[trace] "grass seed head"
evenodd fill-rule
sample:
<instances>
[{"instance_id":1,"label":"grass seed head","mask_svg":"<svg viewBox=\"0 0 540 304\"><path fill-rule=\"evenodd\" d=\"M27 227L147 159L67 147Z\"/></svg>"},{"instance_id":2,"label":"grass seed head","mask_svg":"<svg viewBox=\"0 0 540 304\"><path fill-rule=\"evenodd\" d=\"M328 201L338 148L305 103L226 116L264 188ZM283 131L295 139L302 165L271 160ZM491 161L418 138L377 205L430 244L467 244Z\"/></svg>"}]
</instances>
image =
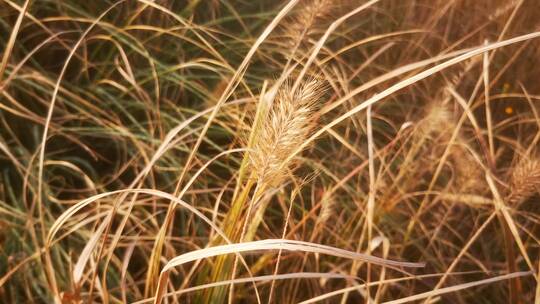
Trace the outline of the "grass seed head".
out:
<instances>
[{"instance_id":1,"label":"grass seed head","mask_svg":"<svg viewBox=\"0 0 540 304\"><path fill-rule=\"evenodd\" d=\"M540 159L524 157L512 168L510 179L510 190L507 198L507 202L513 205L520 204L535 194L539 190L540 184Z\"/></svg>"},{"instance_id":2,"label":"grass seed head","mask_svg":"<svg viewBox=\"0 0 540 304\"><path fill-rule=\"evenodd\" d=\"M291 83L287 82L280 88L272 105L269 106L266 114L258 132L259 136L255 142L253 150L250 156L251 162L259 181L266 183L273 186L280 184L287 170L292 164L286 162L287 158L307 139L311 132L314 122L314 112L324 90L320 80L313 78L304 81L293 93Z\"/></svg>"},{"instance_id":3,"label":"grass seed head","mask_svg":"<svg viewBox=\"0 0 540 304\"><path fill-rule=\"evenodd\" d=\"M294 48L299 42L317 30L318 26L315 25L327 18L333 6L332 1L328 0L309 0L307 1L303 1L303 5L301 10L284 24L283 29L283 34L287 39L284 41Z\"/></svg>"}]
</instances>

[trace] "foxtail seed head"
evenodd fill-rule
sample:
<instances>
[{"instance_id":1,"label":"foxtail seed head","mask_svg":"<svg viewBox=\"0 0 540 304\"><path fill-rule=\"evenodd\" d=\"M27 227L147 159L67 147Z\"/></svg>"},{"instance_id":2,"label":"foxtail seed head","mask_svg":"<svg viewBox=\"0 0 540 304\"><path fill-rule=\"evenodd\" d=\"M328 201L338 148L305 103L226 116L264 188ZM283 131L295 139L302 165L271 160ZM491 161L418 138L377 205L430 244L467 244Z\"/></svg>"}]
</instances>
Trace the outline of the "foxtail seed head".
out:
<instances>
[{"instance_id":1,"label":"foxtail seed head","mask_svg":"<svg viewBox=\"0 0 540 304\"><path fill-rule=\"evenodd\" d=\"M520 204L536 193L540 187L540 160L537 158L526 158L524 157L513 167L510 178L510 192L507 198L507 202L511 204Z\"/></svg>"},{"instance_id":2,"label":"foxtail seed head","mask_svg":"<svg viewBox=\"0 0 540 304\"><path fill-rule=\"evenodd\" d=\"M290 82L285 82L278 91L277 95L272 104L268 106L267 110L262 122L258 127L262 128L257 132L258 136L249 157L254 171L255 170L257 179L261 182L274 186L279 185L285 176L286 172L291 166L291 162L286 163L289 157L310 135L314 122L314 113L316 106L324 91L320 81L316 79L309 79L303 82L293 93Z\"/></svg>"}]
</instances>

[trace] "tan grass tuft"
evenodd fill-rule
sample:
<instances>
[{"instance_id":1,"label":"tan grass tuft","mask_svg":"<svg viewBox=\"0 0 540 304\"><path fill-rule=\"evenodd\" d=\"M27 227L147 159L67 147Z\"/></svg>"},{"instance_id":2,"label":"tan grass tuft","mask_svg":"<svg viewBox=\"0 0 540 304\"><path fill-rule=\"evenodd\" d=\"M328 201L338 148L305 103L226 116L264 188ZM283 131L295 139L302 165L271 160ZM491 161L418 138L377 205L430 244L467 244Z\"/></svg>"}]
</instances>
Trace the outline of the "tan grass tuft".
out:
<instances>
[{"instance_id":1,"label":"tan grass tuft","mask_svg":"<svg viewBox=\"0 0 540 304\"><path fill-rule=\"evenodd\" d=\"M254 145L253 150L250 154L250 158L253 169L255 170L257 179L261 182L274 186L281 182L287 170L292 164L286 160L309 136L313 127L314 119L314 110L324 91L321 81L313 78L305 81L296 91L292 91L290 82L286 82L279 90L273 104L268 106L268 110L261 125L261 129Z\"/></svg>"},{"instance_id":2,"label":"tan grass tuft","mask_svg":"<svg viewBox=\"0 0 540 304\"><path fill-rule=\"evenodd\" d=\"M458 144L453 145L450 156L450 160L454 171L454 175L456 190L463 193L471 192L474 193L480 193L484 190L486 190L485 185L481 179L482 174L484 170L469 151L467 145L460 136L456 140Z\"/></svg>"},{"instance_id":3,"label":"tan grass tuft","mask_svg":"<svg viewBox=\"0 0 540 304\"><path fill-rule=\"evenodd\" d=\"M540 159L536 158L531 158L523 157L512 169L510 179L510 190L506 201L511 205L520 204L535 194L540 189Z\"/></svg>"},{"instance_id":4,"label":"tan grass tuft","mask_svg":"<svg viewBox=\"0 0 540 304\"><path fill-rule=\"evenodd\" d=\"M446 105L435 104L430 106L425 116L419 124L418 127L418 131L420 136L437 137L441 135L448 134L455 124L452 117L452 113Z\"/></svg>"},{"instance_id":5,"label":"tan grass tuft","mask_svg":"<svg viewBox=\"0 0 540 304\"><path fill-rule=\"evenodd\" d=\"M333 6L332 1L328 0L309 0L303 2L301 9L296 15L283 25L283 35L287 38L286 41L291 47L295 48L306 36L310 36L316 29L314 25L323 20L328 16L330 11Z\"/></svg>"}]
</instances>

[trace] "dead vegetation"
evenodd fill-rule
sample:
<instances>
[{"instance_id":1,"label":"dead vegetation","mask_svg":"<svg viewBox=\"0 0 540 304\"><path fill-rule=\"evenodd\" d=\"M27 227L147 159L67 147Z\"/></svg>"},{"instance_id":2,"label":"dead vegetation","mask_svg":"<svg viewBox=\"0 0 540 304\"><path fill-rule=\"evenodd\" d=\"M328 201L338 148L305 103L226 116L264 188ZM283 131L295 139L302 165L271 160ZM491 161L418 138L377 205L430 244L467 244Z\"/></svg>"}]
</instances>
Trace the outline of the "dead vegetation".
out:
<instances>
[{"instance_id":1,"label":"dead vegetation","mask_svg":"<svg viewBox=\"0 0 540 304\"><path fill-rule=\"evenodd\" d=\"M540 55L540 5L536 0L364 1L338 0L244 1L60 1L0 0L0 302L10 303L262 303L540 303L539 287L540 95L538 59Z\"/></svg>"}]
</instances>

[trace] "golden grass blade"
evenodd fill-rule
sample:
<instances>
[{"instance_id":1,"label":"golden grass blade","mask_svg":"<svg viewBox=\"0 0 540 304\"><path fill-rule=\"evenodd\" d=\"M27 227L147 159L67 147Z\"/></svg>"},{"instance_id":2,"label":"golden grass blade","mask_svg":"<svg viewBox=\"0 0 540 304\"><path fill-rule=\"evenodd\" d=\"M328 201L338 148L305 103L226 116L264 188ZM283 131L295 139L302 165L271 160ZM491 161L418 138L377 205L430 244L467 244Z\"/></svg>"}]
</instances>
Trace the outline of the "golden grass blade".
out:
<instances>
[{"instance_id":1,"label":"golden grass blade","mask_svg":"<svg viewBox=\"0 0 540 304\"><path fill-rule=\"evenodd\" d=\"M162 226L157 235L154 244L150 257L147 274L147 286L145 294L150 294L150 287L156 288L157 283L153 280L158 277L159 270L160 260L162 256L162 250L165 240L167 229L165 228L169 225L162 225ZM247 150L240 148L225 151L218 154L204 164L190 179L186 184L178 196L179 198L183 197L186 192L197 179L204 170L213 163L219 158L232 153L243 152Z\"/></svg>"},{"instance_id":2,"label":"golden grass blade","mask_svg":"<svg viewBox=\"0 0 540 304\"><path fill-rule=\"evenodd\" d=\"M209 224L214 231L226 240L228 239L218 226L213 223L212 220L207 217L193 206L179 199L168 193L152 189L124 189L98 194L77 203L64 212L53 224L49 230L49 233L46 239L47 240L46 245L49 246L60 229L71 217L82 209L86 207L100 199L118 194L127 193L138 193L150 195L170 200L175 203L187 209L205 222Z\"/></svg>"},{"instance_id":3,"label":"golden grass blade","mask_svg":"<svg viewBox=\"0 0 540 304\"><path fill-rule=\"evenodd\" d=\"M160 191L152 189L124 189L95 195L76 204L64 212L53 224L50 229L47 237L46 246L48 248L54 239L59 230L65 223L70 218L80 210L100 199L117 194L130 193L139 193L146 194L170 200L172 202L184 207L208 224L213 230L215 232L223 238L227 243L231 243L231 242L224 232L211 220L194 207L180 199L170 194ZM244 259L240 255L240 259L243 265L249 270ZM110 223L110 219L105 219L104 222Z\"/></svg>"},{"instance_id":4,"label":"golden grass blade","mask_svg":"<svg viewBox=\"0 0 540 304\"><path fill-rule=\"evenodd\" d=\"M282 18L290 11L299 0L291 0L272 21L257 40L252 47L238 68L222 94L216 105L212 110L209 117L187 159L178 181L178 186L181 184L185 175L189 169L192 161L205 135L222 104L228 99L237 85L249 63L249 62L259 46L277 25ZM164 237L162 232L153 251L153 252L157 252L161 250L160 240ZM156 262L152 261L149 276L153 277L156 267ZM153 3L141 0L146 4L157 8L161 10L168 11L164 8L160 7ZM170 222L170 217L172 216L172 212L168 211L166 216L165 223ZM182 20L175 16L176 19L182 22ZM166 229L167 227L162 228Z\"/></svg>"},{"instance_id":5,"label":"golden grass blade","mask_svg":"<svg viewBox=\"0 0 540 304\"><path fill-rule=\"evenodd\" d=\"M188 1L188 6L172 1L0 0L0 193L0 301L60 303L169 303L302 302L431 303L450 300L521 304L540 303L540 270L534 248L540 241L535 201L540 195L540 129L538 69L531 61L540 45L540 19L535 18L536 1L493 0L489 3L437 0L430 3L371 0ZM423 275L420 268L425 262L438 272Z\"/></svg>"},{"instance_id":6,"label":"golden grass blade","mask_svg":"<svg viewBox=\"0 0 540 304\"><path fill-rule=\"evenodd\" d=\"M381 286L385 284L399 283L400 282L417 279L431 278L435 278L440 276L443 274L428 274L424 275L420 275L407 277L388 279L381 280L373 282L360 284L344 288L323 294L301 302L298 304L306 304L319 302L323 300L353 291L358 290L364 289L367 287L377 286ZM462 272L449 273L452 275L467 274ZM476 273L475 271L471 273Z\"/></svg>"},{"instance_id":7,"label":"golden grass blade","mask_svg":"<svg viewBox=\"0 0 540 304\"><path fill-rule=\"evenodd\" d=\"M94 21L84 32L71 50L63 65L54 88L48 110L44 126L41 142L39 149L38 170L38 188L37 192L38 202L38 210L41 227L41 231L44 241L45 239L45 223L44 212L42 202L43 178L43 170L45 158L45 149L48 136L48 132L61 82L69 64L76 51L89 33L99 22L105 16L117 6L126 0L121 0L113 4L98 17ZM55 302L60 302L58 289L56 281L54 268L47 249L46 248L45 256L46 273L54 295ZM47 248L47 242L44 243Z\"/></svg>"},{"instance_id":8,"label":"golden grass blade","mask_svg":"<svg viewBox=\"0 0 540 304\"><path fill-rule=\"evenodd\" d=\"M322 273L302 272L297 273L292 273L268 275L243 278L238 278L231 280L226 280L197 286L179 290L165 294L164 297L171 297L204 289L228 285L233 283L236 284L258 282L265 282L277 280L292 279L308 279L312 278L337 279L345 279L354 280L359 278L353 276L336 273ZM143 304L152 302L154 297L138 301L131 304Z\"/></svg>"},{"instance_id":9,"label":"golden grass blade","mask_svg":"<svg viewBox=\"0 0 540 304\"><path fill-rule=\"evenodd\" d=\"M519 234L517 227L504 202L490 174L486 174L486 180L492 192L494 197L494 201L496 210L502 214L512 234L517 245L520 250L522 255L531 271L535 270L533 263L532 263Z\"/></svg>"},{"instance_id":10,"label":"golden grass blade","mask_svg":"<svg viewBox=\"0 0 540 304\"><path fill-rule=\"evenodd\" d=\"M528 276L532 274L531 272L517 272L515 273L508 274L495 277L474 282L466 283L448 287L426 292L403 298L391 301L384 302L383 304L399 304L406 303L423 299L444 294L458 291L474 287L510 279L515 278L521 277Z\"/></svg>"},{"instance_id":11,"label":"golden grass blade","mask_svg":"<svg viewBox=\"0 0 540 304\"><path fill-rule=\"evenodd\" d=\"M538 265L538 270L536 273L536 291L534 299L534 304L540 304L540 262Z\"/></svg>"},{"instance_id":12,"label":"golden grass blade","mask_svg":"<svg viewBox=\"0 0 540 304\"><path fill-rule=\"evenodd\" d=\"M440 55L406 65L396 69L394 69L380 76L374 78L349 92L344 96L334 102L329 104L322 109L319 114L323 115L332 111L346 102L355 96L367 90L385 82L395 77L400 76L438 62L454 57L462 55L475 49L473 48L468 48Z\"/></svg>"},{"instance_id":13,"label":"golden grass blade","mask_svg":"<svg viewBox=\"0 0 540 304\"><path fill-rule=\"evenodd\" d=\"M96 186L90 177L80 168L71 162L54 160L48 160L44 162L44 166L50 166L48 165L58 166L62 166L70 169L81 175L85 183L88 187L90 189L96 189Z\"/></svg>"},{"instance_id":14,"label":"golden grass blade","mask_svg":"<svg viewBox=\"0 0 540 304\"><path fill-rule=\"evenodd\" d=\"M211 247L189 252L176 257L169 261L162 270L154 302L160 304L164 295L164 287L168 281L169 271L175 267L191 262L211 257L234 253L238 254L242 252L277 250L298 251L322 254L362 261L379 265L383 265L397 270L401 267L406 267L417 268L424 267L425 263L415 263L394 261L345 250L329 246L313 243L300 241L277 239L270 239L258 241L248 242Z\"/></svg>"},{"instance_id":15,"label":"golden grass blade","mask_svg":"<svg viewBox=\"0 0 540 304\"><path fill-rule=\"evenodd\" d=\"M265 29L252 46L246 55L229 82L226 87L212 112L211 112L209 117L201 132L186 161L186 163L179 179L179 183L182 182L183 178L188 170L195 155L205 135L223 103L230 97L236 87L237 87L240 80L243 76L251 60L258 48L290 10L297 4L299 0L290 0L279 12ZM153 4L149 3L147 4L151 5Z\"/></svg>"},{"instance_id":16,"label":"golden grass blade","mask_svg":"<svg viewBox=\"0 0 540 304\"><path fill-rule=\"evenodd\" d=\"M0 151L4 152L11 161L16 165L18 169L23 169L24 167L19 161L11 152L7 146L1 141L0 142Z\"/></svg>"},{"instance_id":17,"label":"golden grass blade","mask_svg":"<svg viewBox=\"0 0 540 304\"><path fill-rule=\"evenodd\" d=\"M150 160L143 169L134 179L131 183L128 188L133 189L150 171L159 158L161 158L164 153L174 146L174 139L178 134L180 132L196 120L207 115L215 110L217 106L214 106L198 113L185 120L169 131L156 151ZM155 273L157 273L156 266L157 268L157 259L153 258L151 263L150 263L148 275L151 276ZM246 100L235 100L226 104L226 106L241 104L246 102ZM160 241L164 236L164 231L160 231L156 240L156 246L159 246ZM114 243L120 236L120 230L118 230L113 241ZM128 193L126 191L123 196L118 201L123 201ZM114 208L110 211L111 214L115 212ZM123 221L127 220L127 213ZM128 208L132 208L132 202ZM156 252L156 248L151 252ZM168 217L166 221L170 220ZM155 253L153 256L157 256Z\"/></svg>"},{"instance_id":18,"label":"golden grass blade","mask_svg":"<svg viewBox=\"0 0 540 304\"><path fill-rule=\"evenodd\" d=\"M368 106L366 115L367 123L366 121L367 128L368 154L369 188L367 206L367 217L366 221L367 227L367 241L369 245L372 241L374 226L375 197L376 192L376 188L374 154L373 125L372 127L372 107ZM366 281L369 285L371 274L371 265L368 264L367 267ZM371 302L370 290L366 289L366 299ZM366 253L371 255L371 246L368 245L367 248ZM355 268L353 265L353 269Z\"/></svg>"},{"instance_id":19,"label":"golden grass blade","mask_svg":"<svg viewBox=\"0 0 540 304\"><path fill-rule=\"evenodd\" d=\"M186 253L176 257L169 261L164 267L162 271L163 273L183 264L201 259L225 254L247 252L262 250L277 250L296 251L316 253L357 260L361 260L365 262L397 268L398 267L403 267L420 268L426 265L423 263L415 263L394 261L345 250L329 246L313 243L301 241L276 239L265 240L224 245L206 248Z\"/></svg>"},{"instance_id":20,"label":"golden grass blade","mask_svg":"<svg viewBox=\"0 0 540 304\"><path fill-rule=\"evenodd\" d=\"M76 285L80 284L80 283L84 269L89 260L92 253L108 223L108 221L103 221L92 235L83 249L74 267L73 272L73 276L74 284Z\"/></svg>"},{"instance_id":21,"label":"golden grass blade","mask_svg":"<svg viewBox=\"0 0 540 304\"><path fill-rule=\"evenodd\" d=\"M36 252L33 254L27 257L22 261L18 263L7 272L1 277L0 278L0 287L4 286L5 283L15 274L24 266L31 261L40 257L44 250L39 251L41 252Z\"/></svg>"},{"instance_id":22,"label":"golden grass blade","mask_svg":"<svg viewBox=\"0 0 540 304\"><path fill-rule=\"evenodd\" d=\"M3 51L2 61L0 63L0 85L2 82L3 76L10 56L18 34L24 16L30 4L30 0L26 0L19 14L15 24L12 29L9 39Z\"/></svg>"},{"instance_id":23,"label":"golden grass blade","mask_svg":"<svg viewBox=\"0 0 540 304\"><path fill-rule=\"evenodd\" d=\"M371 0L339 18L331 24L322 37L319 39L306 63L305 64L296 81L292 88L293 92L298 88L311 65L315 60L317 56L332 32L333 32L344 22L348 19L375 4L381 0Z\"/></svg>"},{"instance_id":24,"label":"golden grass blade","mask_svg":"<svg viewBox=\"0 0 540 304\"><path fill-rule=\"evenodd\" d=\"M493 162L495 155L495 151L493 129L493 125L492 110L490 104L491 103L490 98L490 80L489 82L490 77L489 73L490 65L490 59L489 52L485 52L483 55L483 74L482 72L484 87L484 96L486 116L487 132L489 146L490 158ZM485 45L489 44L488 40L486 40Z\"/></svg>"},{"instance_id":25,"label":"golden grass blade","mask_svg":"<svg viewBox=\"0 0 540 304\"><path fill-rule=\"evenodd\" d=\"M478 238L483 231L487 228L496 215L496 212L492 212L492 213L477 230L474 235L470 238L458 255L454 258L452 262L448 267L445 272L432 290L433 292L439 289L445 282L447 278L458 264L469 249L474 243ZM428 296L424 303L429 303L430 297L432 296Z\"/></svg>"},{"instance_id":26,"label":"golden grass blade","mask_svg":"<svg viewBox=\"0 0 540 304\"><path fill-rule=\"evenodd\" d=\"M322 127L302 144L289 158L291 159L305 148L310 143L329 129L355 114L398 91L449 67L485 52L513 44L540 37L540 32L532 32L534 33L527 34L485 46L476 48L461 55L446 61L402 81L375 95ZM354 97L357 93L354 89L353 91L334 103L339 104Z\"/></svg>"}]
</instances>

